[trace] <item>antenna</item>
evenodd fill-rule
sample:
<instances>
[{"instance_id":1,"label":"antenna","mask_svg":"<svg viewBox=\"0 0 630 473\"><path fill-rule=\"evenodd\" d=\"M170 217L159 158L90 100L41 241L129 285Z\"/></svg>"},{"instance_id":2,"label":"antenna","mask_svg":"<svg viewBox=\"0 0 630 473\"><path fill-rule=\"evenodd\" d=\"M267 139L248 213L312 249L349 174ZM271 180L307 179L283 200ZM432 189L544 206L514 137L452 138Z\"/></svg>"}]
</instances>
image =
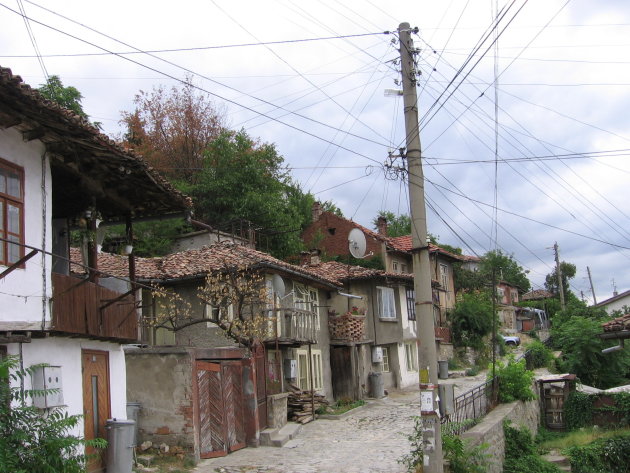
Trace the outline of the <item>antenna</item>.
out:
<instances>
[{"instance_id":1,"label":"antenna","mask_svg":"<svg viewBox=\"0 0 630 473\"><path fill-rule=\"evenodd\" d=\"M349 248L350 254L356 258L363 258L365 254L366 250L366 239L364 234L359 228L355 228L350 231L348 236Z\"/></svg>"},{"instance_id":2,"label":"antenna","mask_svg":"<svg viewBox=\"0 0 630 473\"><path fill-rule=\"evenodd\" d=\"M285 285L283 280L281 276L277 274L273 274L272 277L272 287L274 292L279 298L283 298L285 294Z\"/></svg>"}]
</instances>

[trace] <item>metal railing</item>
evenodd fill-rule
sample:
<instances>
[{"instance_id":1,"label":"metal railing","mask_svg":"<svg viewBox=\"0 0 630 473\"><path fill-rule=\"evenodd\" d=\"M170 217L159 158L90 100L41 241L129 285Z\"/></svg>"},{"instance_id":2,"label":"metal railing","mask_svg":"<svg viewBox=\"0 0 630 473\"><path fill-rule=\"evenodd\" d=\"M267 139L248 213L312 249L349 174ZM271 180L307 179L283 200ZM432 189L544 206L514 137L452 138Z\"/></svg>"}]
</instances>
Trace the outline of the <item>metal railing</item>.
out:
<instances>
[{"instance_id":1,"label":"metal railing","mask_svg":"<svg viewBox=\"0 0 630 473\"><path fill-rule=\"evenodd\" d=\"M494 408L497 403L498 387L498 378L495 377L461 394L454 399L454 409L453 413L446 415L442 418L442 430L451 434L458 435L464 432L476 424L478 419L484 416Z\"/></svg>"}]
</instances>

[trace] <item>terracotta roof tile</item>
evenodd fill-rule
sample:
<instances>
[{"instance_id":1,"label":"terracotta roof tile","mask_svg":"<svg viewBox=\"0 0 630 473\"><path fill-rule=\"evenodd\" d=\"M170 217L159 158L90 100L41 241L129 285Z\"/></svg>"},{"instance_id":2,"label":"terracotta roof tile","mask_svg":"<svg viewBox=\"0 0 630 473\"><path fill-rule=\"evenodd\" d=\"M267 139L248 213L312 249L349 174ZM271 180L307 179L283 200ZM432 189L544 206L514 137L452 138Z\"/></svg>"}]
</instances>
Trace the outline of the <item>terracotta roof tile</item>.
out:
<instances>
[{"instance_id":1,"label":"terracotta roof tile","mask_svg":"<svg viewBox=\"0 0 630 473\"><path fill-rule=\"evenodd\" d=\"M413 281L413 275L405 273L394 273L381 270L366 268L359 266L354 266L334 261L330 261L316 264L310 264L306 266L309 270L318 274L322 277L333 280L340 286L344 281L375 278L393 278L406 281Z\"/></svg>"},{"instance_id":2,"label":"terracotta roof tile","mask_svg":"<svg viewBox=\"0 0 630 473\"><path fill-rule=\"evenodd\" d=\"M630 330L630 313L616 318L603 324L603 328L605 332L611 332L626 331Z\"/></svg>"}]
</instances>

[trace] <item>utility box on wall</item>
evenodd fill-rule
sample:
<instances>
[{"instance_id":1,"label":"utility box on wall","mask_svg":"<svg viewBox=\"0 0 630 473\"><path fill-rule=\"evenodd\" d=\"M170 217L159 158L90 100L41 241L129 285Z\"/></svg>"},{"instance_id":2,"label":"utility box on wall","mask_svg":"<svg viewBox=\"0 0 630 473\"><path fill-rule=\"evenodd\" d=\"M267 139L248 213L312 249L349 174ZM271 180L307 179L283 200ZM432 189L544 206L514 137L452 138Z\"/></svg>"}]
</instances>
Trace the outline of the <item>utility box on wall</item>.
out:
<instances>
[{"instance_id":1,"label":"utility box on wall","mask_svg":"<svg viewBox=\"0 0 630 473\"><path fill-rule=\"evenodd\" d=\"M289 379L293 379L297 378L297 360L293 359L285 359L284 362L284 374L285 378Z\"/></svg>"},{"instance_id":2,"label":"utility box on wall","mask_svg":"<svg viewBox=\"0 0 630 473\"><path fill-rule=\"evenodd\" d=\"M40 408L48 408L62 406L64 405L62 386L62 374L60 366L46 366L39 367L33 372L31 380L33 389L37 391L45 391L44 395L37 395L33 396L33 406Z\"/></svg>"},{"instance_id":3,"label":"utility box on wall","mask_svg":"<svg viewBox=\"0 0 630 473\"><path fill-rule=\"evenodd\" d=\"M374 346L373 348L372 346L372 363L382 363L383 361L383 352L382 347L378 346Z\"/></svg>"}]
</instances>

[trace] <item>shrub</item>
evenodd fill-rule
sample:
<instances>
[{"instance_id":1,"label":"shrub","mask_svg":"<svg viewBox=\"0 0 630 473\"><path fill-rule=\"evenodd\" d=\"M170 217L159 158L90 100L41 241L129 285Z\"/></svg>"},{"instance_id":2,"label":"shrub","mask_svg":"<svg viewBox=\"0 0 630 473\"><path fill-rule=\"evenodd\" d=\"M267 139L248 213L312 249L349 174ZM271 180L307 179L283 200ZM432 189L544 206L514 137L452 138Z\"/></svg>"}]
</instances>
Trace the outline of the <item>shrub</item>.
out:
<instances>
[{"instance_id":1,"label":"shrub","mask_svg":"<svg viewBox=\"0 0 630 473\"><path fill-rule=\"evenodd\" d=\"M535 443L529 430L525 428L518 429L510 426L509 421L505 421L503 426L505 439L505 457L503 471L505 473L560 473L559 468L538 456Z\"/></svg>"},{"instance_id":2,"label":"shrub","mask_svg":"<svg viewBox=\"0 0 630 473\"><path fill-rule=\"evenodd\" d=\"M488 460L490 455L484 452L488 446L486 443L476 446L467 445L460 437L453 435L446 434L442 436L444 458L449 461L451 473L485 473L488 468Z\"/></svg>"},{"instance_id":3,"label":"shrub","mask_svg":"<svg viewBox=\"0 0 630 473\"><path fill-rule=\"evenodd\" d=\"M415 473L423 464L423 456L424 452L423 448L422 425L422 419L418 416L414 416L414 427L412 433L406 436L406 438L410 443L411 449L409 453L402 456L397 462L406 468L407 473Z\"/></svg>"},{"instance_id":4,"label":"shrub","mask_svg":"<svg viewBox=\"0 0 630 473\"><path fill-rule=\"evenodd\" d=\"M510 354L507 364L497 362L496 375L498 378L498 397L500 402L507 403L517 400L526 401L534 399L536 397L531 388L533 380L534 372L525 369L525 360L515 361L514 356Z\"/></svg>"},{"instance_id":5,"label":"shrub","mask_svg":"<svg viewBox=\"0 0 630 473\"><path fill-rule=\"evenodd\" d=\"M86 445L103 449L106 445L105 440L99 439L86 441L70 433L78 424L81 417L65 413L62 408L54 408L45 413L29 404L29 399L46 393L31 390L21 391L18 387L10 386L32 374L39 365L26 369L19 369L17 359L11 356L0 361L0 471L16 473L45 472L84 473L87 457L82 453Z\"/></svg>"},{"instance_id":6,"label":"shrub","mask_svg":"<svg viewBox=\"0 0 630 473\"><path fill-rule=\"evenodd\" d=\"M525 358L527 369L534 369L544 367L551 367L554 361L553 352L539 340L535 340L526 346L527 350Z\"/></svg>"},{"instance_id":7,"label":"shrub","mask_svg":"<svg viewBox=\"0 0 630 473\"><path fill-rule=\"evenodd\" d=\"M630 433L627 433L609 438L604 438L596 440L589 445L578 447L571 447L566 450L571 462L571 468L574 473L626 473L630 472Z\"/></svg>"}]
</instances>

